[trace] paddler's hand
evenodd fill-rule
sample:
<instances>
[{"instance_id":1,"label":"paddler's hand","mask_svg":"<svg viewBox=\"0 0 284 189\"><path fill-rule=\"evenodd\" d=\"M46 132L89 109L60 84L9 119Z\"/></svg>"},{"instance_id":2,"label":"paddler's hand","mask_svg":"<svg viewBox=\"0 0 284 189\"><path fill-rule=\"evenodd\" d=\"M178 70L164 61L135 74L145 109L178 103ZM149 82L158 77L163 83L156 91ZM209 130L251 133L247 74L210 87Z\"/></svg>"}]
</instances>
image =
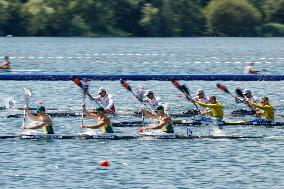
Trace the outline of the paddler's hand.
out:
<instances>
[{"instance_id":1,"label":"paddler's hand","mask_svg":"<svg viewBox=\"0 0 284 189\"><path fill-rule=\"evenodd\" d=\"M145 109L144 106L141 105L140 108L140 112L144 112Z\"/></svg>"},{"instance_id":2,"label":"paddler's hand","mask_svg":"<svg viewBox=\"0 0 284 189\"><path fill-rule=\"evenodd\" d=\"M26 111L28 111L28 106L25 105L23 109Z\"/></svg>"},{"instance_id":3,"label":"paddler's hand","mask_svg":"<svg viewBox=\"0 0 284 189\"><path fill-rule=\"evenodd\" d=\"M82 123L80 126L81 128L85 128L85 127Z\"/></svg>"},{"instance_id":4,"label":"paddler's hand","mask_svg":"<svg viewBox=\"0 0 284 189\"><path fill-rule=\"evenodd\" d=\"M85 109L86 105L85 103L82 103L82 108Z\"/></svg>"},{"instance_id":5,"label":"paddler's hand","mask_svg":"<svg viewBox=\"0 0 284 189\"><path fill-rule=\"evenodd\" d=\"M256 110L254 109L252 110L251 111L252 114L256 114Z\"/></svg>"},{"instance_id":6,"label":"paddler's hand","mask_svg":"<svg viewBox=\"0 0 284 189\"><path fill-rule=\"evenodd\" d=\"M21 129L25 129L25 125L24 124L21 128Z\"/></svg>"},{"instance_id":7,"label":"paddler's hand","mask_svg":"<svg viewBox=\"0 0 284 189\"><path fill-rule=\"evenodd\" d=\"M190 97L190 101L193 103L197 102L195 101L197 100L195 100L191 98Z\"/></svg>"}]
</instances>

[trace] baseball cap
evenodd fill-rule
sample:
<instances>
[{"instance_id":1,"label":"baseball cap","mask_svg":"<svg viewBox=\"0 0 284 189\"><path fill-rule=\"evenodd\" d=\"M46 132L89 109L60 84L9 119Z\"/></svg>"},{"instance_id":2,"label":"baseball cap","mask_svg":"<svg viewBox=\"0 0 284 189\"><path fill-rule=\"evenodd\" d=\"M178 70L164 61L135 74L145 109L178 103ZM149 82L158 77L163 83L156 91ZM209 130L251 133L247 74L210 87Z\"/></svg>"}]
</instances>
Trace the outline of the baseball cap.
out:
<instances>
[{"instance_id":1,"label":"baseball cap","mask_svg":"<svg viewBox=\"0 0 284 189\"><path fill-rule=\"evenodd\" d=\"M150 94L154 94L152 90L147 90L145 96L148 96Z\"/></svg>"},{"instance_id":2,"label":"baseball cap","mask_svg":"<svg viewBox=\"0 0 284 189\"><path fill-rule=\"evenodd\" d=\"M156 110L158 112L165 109L164 108L164 107L160 105L160 106L157 107Z\"/></svg>"},{"instance_id":3,"label":"baseball cap","mask_svg":"<svg viewBox=\"0 0 284 189\"><path fill-rule=\"evenodd\" d=\"M243 93L244 95L248 94L251 94L251 91L249 89L245 89Z\"/></svg>"},{"instance_id":4,"label":"baseball cap","mask_svg":"<svg viewBox=\"0 0 284 189\"><path fill-rule=\"evenodd\" d=\"M106 90L102 87L100 87L98 91L98 95L99 94L102 92L106 92Z\"/></svg>"},{"instance_id":5,"label":"baseball cap","mask_svg":"<svg viewBox=\"0 0 284 189\"><path fill-rule=\"evenodd\" d=\"M202 89L198 89L196 93L196 95L203 94L204 94L204 91Z\"/></svg>"},{"instance_id":6,"label":"baseball cap","mask_svg":"<svg viewBox=\"0 0 284 189\"><path fill-rule=\"evenodd\" d=\"M36 110L39 111L45 111L45 107L43 106L37 106Z\"/></svg>"}]
</instances>

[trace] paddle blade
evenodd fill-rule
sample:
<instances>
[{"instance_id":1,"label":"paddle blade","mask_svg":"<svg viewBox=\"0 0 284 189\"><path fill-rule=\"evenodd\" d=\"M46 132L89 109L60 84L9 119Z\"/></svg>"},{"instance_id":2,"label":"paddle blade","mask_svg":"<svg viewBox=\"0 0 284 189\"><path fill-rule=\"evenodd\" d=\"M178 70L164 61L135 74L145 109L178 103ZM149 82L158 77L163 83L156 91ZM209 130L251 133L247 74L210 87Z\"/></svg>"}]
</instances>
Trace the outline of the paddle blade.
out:
<instances>
[{"instance_id":1,"label":"paddle blade","mask_svg":"<svg viewBox=\"0 0 284 189\"><path fill-rule=\"evenodd\" d=\"M25 88L24 89L24 94L26 98L28 98L32 96L32 95L31 91Z\"/></svg>"},{"instance_id":2,"label":"paddle blade","mask_svg":"<svg viewBox=\"0 0 284 189\"><path fill-rule=\"evenodd\" d=\"M189 95L190 92L188 88L184 83L181 87L181 89L185 94Z\"/></svg>"},{"instance_id":3,"label":"paddle blade","mask_svg":"<svg viewBox=\"0 0 284 189\"><path fill-rule=\"evenodd\" d=\"M172 80L172 82L176 88L181 89L181 87L180 83L176 80L174 80L176 79Z\"/></svg>"},{"instance_id":4,"label":"paddle blade","mask_svg":"<svg viewBox=\"0 0 284 189\"><path fill-rule=\"evenodd\" d=\"M181 92L186 93L186 91L184 90L186 90L177 80L173 79L172 82L175 87L181 91Z\"/></svg>"},{"instance_id":5,"label":"paddle blade","mask_svg":"<svg viewBox=\"0 0 284 189\"><path fill-rule=\"evenodd\" d=\"M82 88L82 84L80 79L78 78L72 78L72 81L76 84Z\"/></svg>"},{"instance_id":6,"label":"paddle blade","mask_svg":"<svg viewBox=\"0 0 284 189\"><path fill-rule=\"evenodd\" d=\"M239 88L237 88L235 92L237 95L243 98L244 98L243 91Z\"/></svg>"},{"instance_id":7,"label":"paddle blade","mask_svg":"<svg viewBox=\"0 0 284 189\"><path fill-rule=\"evenodd\" d=\"M216 86L221 90L227 93L231 93L229 91L226 87L226 86L219 83L217 83Z\"/></svg>"},{"instance_id":8,"label":"paddle blade","mask_svg":"<svg viewBox=\"0 0 284 189\"><path fill-rule=\"evenodd\" d=\"M137 98L139 101L143 101L144 94L143 87L142 86L138 86L135 91L135 94Z\"/></svg>"},{"instance_id":9,"label":"paddle blade","mask_svg":"<svg viewBox=\"0 0 284 189\"><path fill-rule=\"evenodd\" d=\"M132 90L128 83L126 82L122 79L120 79L120 82L123 87L128 90L132 92Z\"/></svg>"},{"instance_id":10,"label":"paddle blade","mask_svg":"<svg viewBox=\"0 0 284 189\"><path fill-rule=\"evenodd\" d=\"M82 84L82 88L85 95L87 93L89 89L89 85L87 81L84 81Z\"/></svg>"}]
</instances>

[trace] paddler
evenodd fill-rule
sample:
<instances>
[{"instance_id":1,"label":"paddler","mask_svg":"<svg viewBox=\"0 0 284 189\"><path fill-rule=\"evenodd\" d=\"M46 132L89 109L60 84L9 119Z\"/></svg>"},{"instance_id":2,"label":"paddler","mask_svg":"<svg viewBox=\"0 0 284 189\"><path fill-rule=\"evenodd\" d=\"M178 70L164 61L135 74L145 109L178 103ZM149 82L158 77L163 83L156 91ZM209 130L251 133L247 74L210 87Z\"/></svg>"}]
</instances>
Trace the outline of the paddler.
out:
<instances>
[{"instance_id":1,"label":"paddler","mask_svg":"<svg viewBox=\"0 0 284 189\"><path fill-rule=\"evenodd\" d=\"M54 134L53 123L51 118L47 113L46 115L45 107L43 106L37 106L36 111L37 109L37 115L32 114L28 108L29 107L25 106L24 109L29 117L34 121L38 121L39 123L35 125L26 125L22 126L22 129L37 129L42 128L43 132L43 134Z\"/></svg>"},{"instance_id":2,"label":"paddler","mask_svg":"<svg viewBox=\"0 0 284 189\"><path fill-rule=\"evenodd\" d=\"M0 64L0 69L9 69L10 67L11 62L10 61L8 56L5 56L1 65Z\"/></svg>"},{"instance_id":3,"label":"paddler","mask_svg":"<svg viewBox=\"0 0 284 189\"><path fill-rule=\"evenodd\" d=\"M249 62L251 63L247 63L247 64L244 71L245 74L257 74L261 72L262 71L260 71L253 69L253 67L255 64L255 62Z\"/></svg>"},{"instance_id":4,"label":"paddler","mask_svg":"<svg viewBox=\"0 0 284 189\"><path fill-rule=\"evenodd\" d=\"M141 112L143 112L146 116L150 118L156 119L160 122L159 123L158 125L150 126L142 128L140 128L140 132L144 132L146 130L155 130L159 129L165 133L174 133L173 125L172 120L164 111L164 107L160 105L160 106L157 107L155 113L153 113L144 109L145 108L141 108Z\"/></svg>"},{"instance_id":5,"label":"paddler","mask_svg":"<svg viewBox=\"0 0 284 189\"><path fill-rule=\"evenodd\" d=\"M258 121L271 122L275 121L274 120L274 108L269 102L269 98L267 97L263 97L260 103L261 104L259 104L252 102L251 101L250 105L256 108L257 108L261 109L257 111L256 112L257 115L261 115L263 120L259 120L258 118Z\"/></svg>"},{"instance_id":6,"label":"paddler","mask_svg":"<svg viewBox=\"0 0 284 189\"><path fill-rule=\"evenodd\" d=\"M99 88L98 92L98 96L93 97L96 102L100 104L100 106L104 108L104 111L111 113L115 113L115 109L114 102L112 98L112 95L108 94L107 93L105 89L101 87L102 88Z\"/></svg>"},{"instance_id":7,"label":"paddler","mask_svg":"<svg viewBox=\"0 0 284 189\"><path fill-rule=\"evenodd\" d=\"M251 115L255 114L256 111L257 110L248 103L254 102L252 103L256 103L256 100L257 98L253 96L250 89L245 89L242 93L242 94L244 98L242 99L240 99L236 97L235 99L236 103L244 103L250 107L250 109L248 110L244 109L240 109L232 112L233 114L236 113L234 114L247 115Z\"/></svg>"},{"instance_id":8,"label":"paddler","mask_svg":"<svg viewBox=\"0 0 284 189\"><path fill-rule=\"evenodd\" d=\"M86 107L84 103L83 106L83 110L86 116L92 119L97 119L98 121L98 123L94 125L84 125L86 124L81 125L81 128L87 128L94 129L101 128L102 134L113 133L112 123L111 122L109 118L107 117L106 112L103 107L98 107L93 111L91 112L86 110Z\"/></svg>"},{"instance_id":9,"label":"paddler","mask_svg":"<svg viewBox=\"0 0 284 189\"><path fill-rule=\"evenodd\" d=\"M150 105L152 112L155 112L158 106L159 106L159 102L157 98L155 96L153 91L151 90L147 90L145 95L147 98L146 100Z\"/></svg>"},{"instance_id":10,"label":"paddler","mask_svg":"<svg viewBox=\"0 0 284 189\"><path fill-rule=\"evenodd\" d=\"M194 101L199 101L204 103L205 104L209 104L209 97L206 96L204 90L202 89L198 89L196 92L196 96L194 97L193 98ZM191 109L193 110L189 110L188 113L190 113L190 111L193 115L197 115L200 114L200 111L199 111L195 109ZM202 111L206 110L204 109L206 108L202 109ZM207 107L206 109L208 109Z\"/></svg>"},{"instance_id":11,"label":"paddler","mask_svg":"<svg viewBox=\"0 0 284 189\"><path fill-rule=\"evenodd\" d=\"M205 102L197 101L196 99L196 101L192 99L192 101L199 105L203 107L207 107L210 109L206 109L201 112L201 114L209 114L218 121L222 121L223 119L224 114L223 111L223 105L216 100L216 96L210 96L209 99L209 104L203 103Z\"/></svg>"},{"instance_id":12,"label":"paddler","mask_svg":"<svg viewBox=\"0 0 284 189\"><path fill-rule=\"evenodd\" d=\"M209 104L209 98L205 96L204 90L202 89L198 89L196 92L196 96L194 97L193 98L194 101L198 101L202 102L206 104Z\"/></svg>"},{"instance_id":13,"label":"paddler","mask_svg":"<svg viewBox=\"0 0 284 189\"><path fill-rule=\"evenodd\" d=\"M251 90L247 89L245 89L243 93L244 97L244 100L249 103L254 102L252 103L256 103L256 97L253 96L251 92Z\"/></svg>"}]
</instances>

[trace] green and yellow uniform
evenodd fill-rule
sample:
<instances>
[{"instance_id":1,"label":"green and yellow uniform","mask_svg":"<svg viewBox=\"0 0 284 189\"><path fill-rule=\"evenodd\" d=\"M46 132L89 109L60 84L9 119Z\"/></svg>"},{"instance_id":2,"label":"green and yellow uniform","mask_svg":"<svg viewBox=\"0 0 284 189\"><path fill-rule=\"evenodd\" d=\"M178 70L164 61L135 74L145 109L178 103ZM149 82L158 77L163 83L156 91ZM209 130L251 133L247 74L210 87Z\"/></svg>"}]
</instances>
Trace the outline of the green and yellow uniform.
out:
<instances>
[{"instance_id":1,"label":"green and yellow uniform","mask_svg":"<svg viewBox=\"0 0 284 189\"><path fill-rule=\"evenodd\" d=\"M210 113L212 116L213 117L219 118L222 119L224 115L223 111L222 107L223 109L223 105L222 104L218 102L215 104L206 104L200 101L199 101L194 102L200 105L200 106L207 107L211 109L210 112Z\"/></svg>"},{"instance_id":2,"label":"green and yellow uniform","mask_svg":"<svg viewBox=\"0 0 284 189\"><path fill-rule=\"evenodd\" d=\"M166 133L174 133L174 131L173 124L171 123L169 124L167 124L162 127L161 130ZM161 116L160 115L159 120L161 120L166 117Z\"/></svg>"},{"instance_id":3,"label":"green and yellow uniform","mask_svg":"<svg viewBox=\"0 0 284 189\"><path fill-rule=\"evenodd\" d=\"M43 133L46 134L54 134L53 124L51 123L49 124L47 124L42 127ZM40 117L41 122L44 118L42 117ZM49 117L49 119L51 119L49 115L45 115Z\"/></svg>"},{"instance_id":4,"label":"green and yellow uniform","mask_svg":"<svg viewBox=\"0 0 284 189\"><path fill-rule=\"evenodd\" d=\"M109 122L100 127L103 134L111 133L115 133L113 131L112 125L110 121L107 121ZM104 117L98 117L98 121L100 122Z\"/></svg>"},{"instance_id":5,"label":"green and yellow uniform","mask_svg":"<svg viewBox=\"0 0 284 189\"><path fill-rule=\"evenodd\" d=\"M253 103L249 103L253 106L262 110L264 111L260 112L260 113L263 117L269 121L274 121L274 107L270 104L264 105L255 103L251 102Z\"/></svg>"}]
</instances>

